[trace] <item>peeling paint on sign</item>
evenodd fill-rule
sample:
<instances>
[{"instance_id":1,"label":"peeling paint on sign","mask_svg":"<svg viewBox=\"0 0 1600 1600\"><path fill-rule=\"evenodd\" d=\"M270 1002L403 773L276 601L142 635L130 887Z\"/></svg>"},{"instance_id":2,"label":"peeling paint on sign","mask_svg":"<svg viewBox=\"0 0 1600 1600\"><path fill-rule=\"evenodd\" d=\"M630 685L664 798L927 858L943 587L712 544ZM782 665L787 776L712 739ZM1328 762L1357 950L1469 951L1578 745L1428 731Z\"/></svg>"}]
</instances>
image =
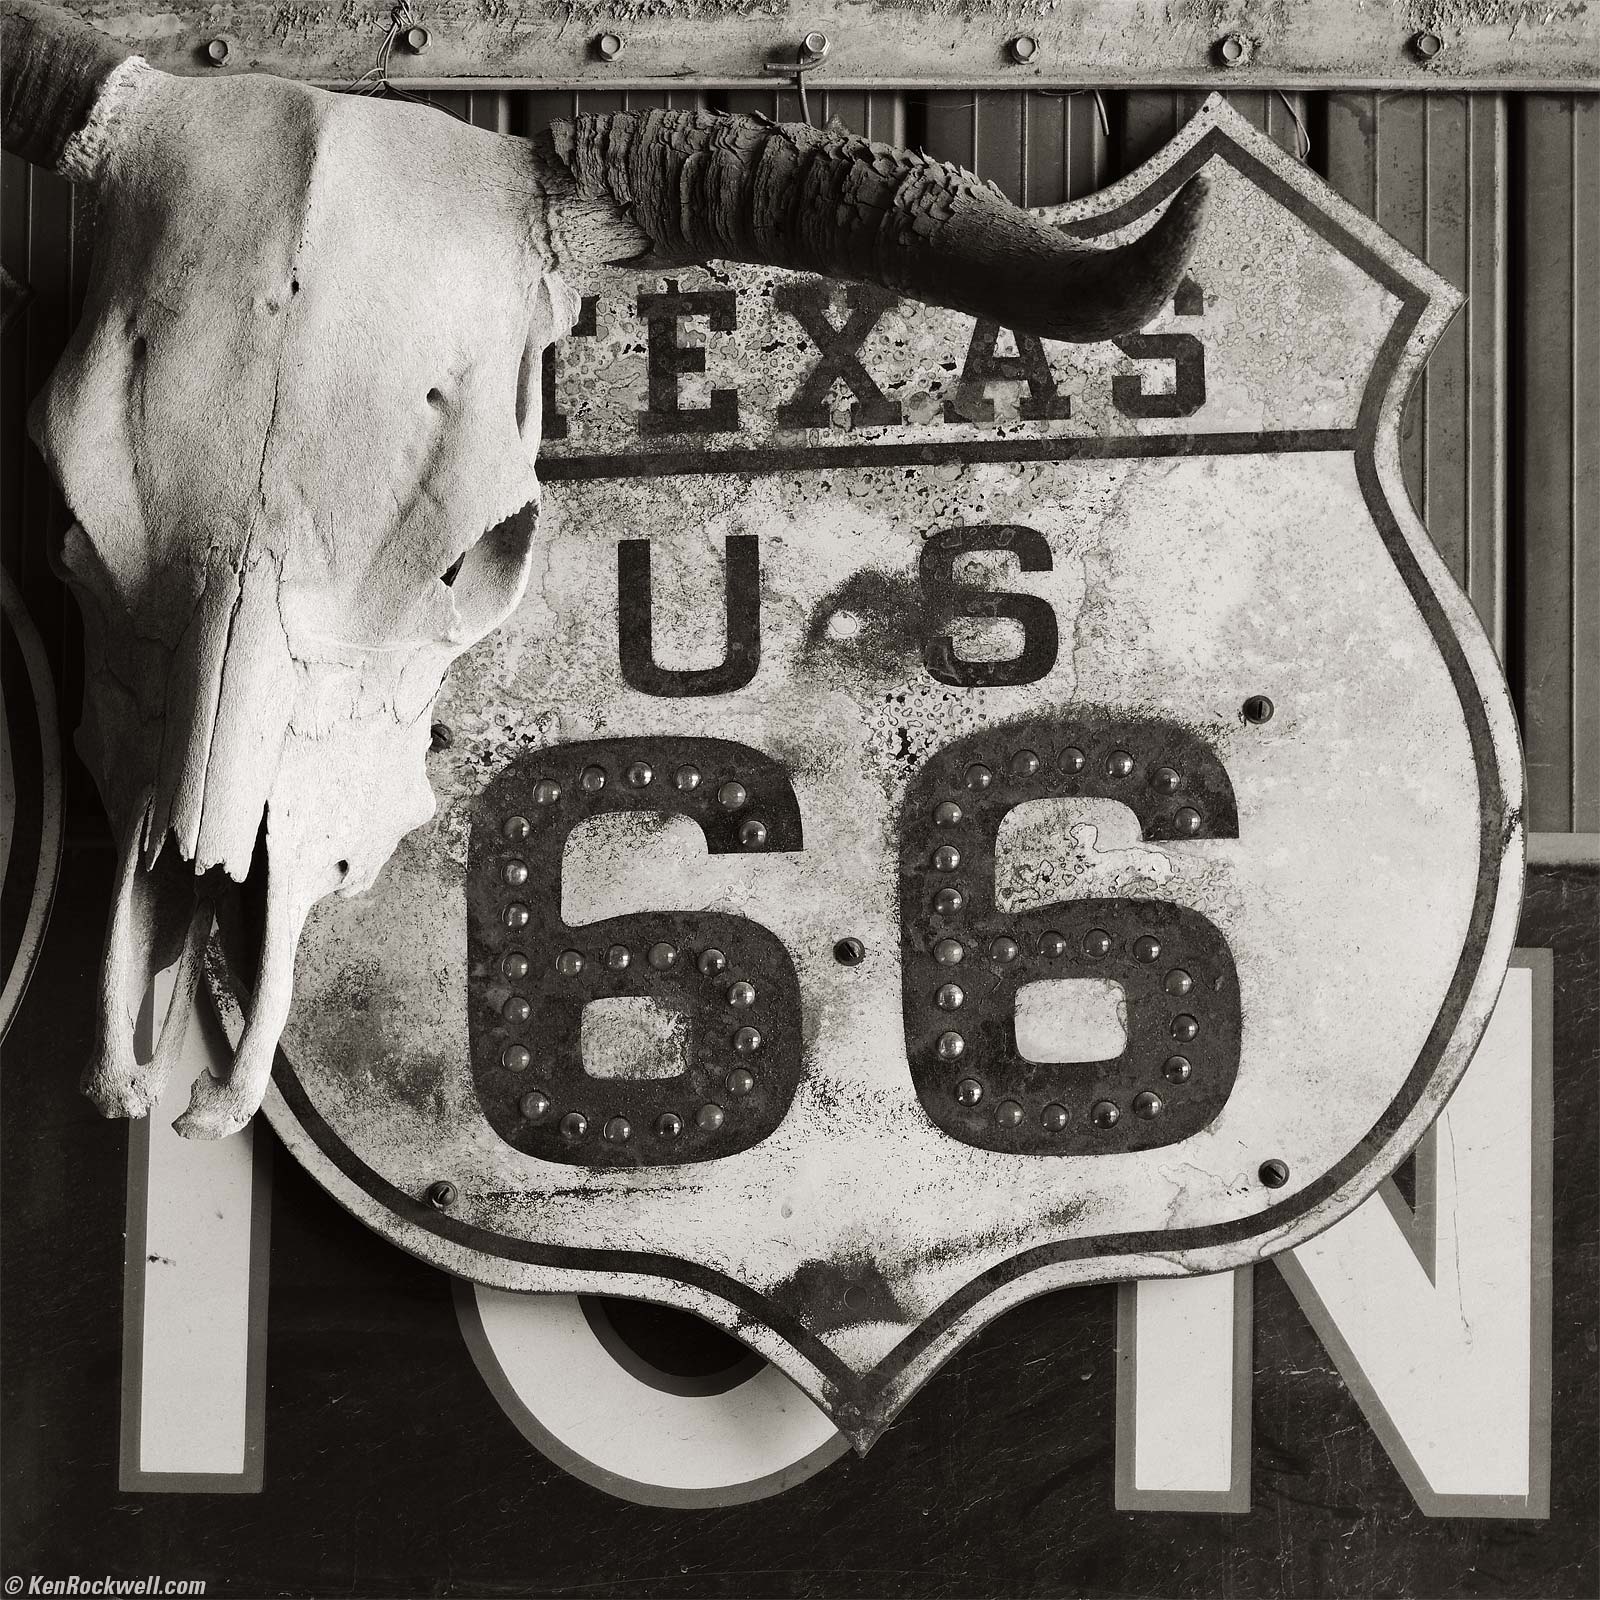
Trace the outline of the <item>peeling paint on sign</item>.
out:
<instances>
[{"instance_id":1,"label":"peeling paint on sign","mask_svg":"<svg viewBox=\"0 0 1600 1600\"><path fill-rule=\"evenodd\" d=\"M405 841L368 895L321 904L307 927L269 1117L292 1150L344 1204L402 1246L482 1284L660 1299L710 1318L783 1367L864 1448L959 1343L1016 1300L1065 1284L1234 1267L1305 1239L1359 1203L1423 1133L1468 1059L1505 969L1520 882L1520 767L1509 703L1490 649L1398 488L1398 404L1457 301L1454 292L1216 101L1151 166L1060 220L1097 239L1140 228L1190 170L1210 174L1215 214L1175 305L1121 346L1037 347L956 316L754 269L598 276L546 378L545 507L535 577L518 615L462 661L436 711L454 735L431 769L440 815Z\"/></svg>"}]
</instances>

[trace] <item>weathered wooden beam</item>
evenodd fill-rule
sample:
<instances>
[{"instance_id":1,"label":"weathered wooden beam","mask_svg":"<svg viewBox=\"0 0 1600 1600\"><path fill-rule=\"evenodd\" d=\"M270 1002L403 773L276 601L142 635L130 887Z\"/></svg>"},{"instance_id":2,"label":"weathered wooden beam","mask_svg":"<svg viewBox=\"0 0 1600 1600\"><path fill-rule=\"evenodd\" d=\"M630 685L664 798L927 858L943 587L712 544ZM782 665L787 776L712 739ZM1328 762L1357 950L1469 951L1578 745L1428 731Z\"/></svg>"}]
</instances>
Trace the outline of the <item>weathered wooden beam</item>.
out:
<instances>
[{"instance_id":1,"label":"weathered wooden beam","mask_svg":"<svg viewBox=\"0 0 1600 1600\"><path fill-rule=\"evenodd\" d=\"M470 81L479 86L747 88L805 56L811 60L806 80L819 89L907 86L1314 87L1441 89L1593 88L1600 84L1600 9L1577 0L1327 0L1288 8L1275 0L1174 0L1167 5L1138 0L932 0L663 0L647 8L629 0L412 0L408 5L339 0L238 0L217 6L181 0L158 9L129 0L69 0L70 8L171 71L261 70L324 82L348 82L372 70L387 39L387 74L418 88Z\"/></svg>"}]
</instances>

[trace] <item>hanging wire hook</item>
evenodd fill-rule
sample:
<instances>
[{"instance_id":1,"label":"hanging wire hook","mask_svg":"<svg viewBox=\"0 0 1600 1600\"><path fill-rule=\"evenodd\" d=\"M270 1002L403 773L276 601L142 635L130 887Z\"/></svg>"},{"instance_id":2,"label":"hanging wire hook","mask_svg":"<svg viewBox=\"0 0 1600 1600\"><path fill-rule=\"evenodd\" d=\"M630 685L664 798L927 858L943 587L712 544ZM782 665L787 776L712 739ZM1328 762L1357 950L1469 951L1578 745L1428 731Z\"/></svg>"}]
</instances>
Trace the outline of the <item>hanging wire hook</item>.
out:
<instances>
[{"instance_id":1,"label":"hanging wire hook","mask_svg":"<svg viewBox=\"0 0 1600 1600\"><path fill-rule=\"evenodd\" d=\"M1109 142L1111 135L1110 119L1105 101L1100 89L1078 89L1061 92L1039 89L1028 91L1043 98L1071 99L1087 93L1093 96L1097 113L1097 117L1103 137Z\"/></svg>"},{"instance_id":2,"label":"hanging wire hook","mask_svg":"<svg viewBox=\"0 0 1600 1600\"><path fill-rule=\"evenodd\" d=\"M799 100L802 118L808 126L816 127L818 123L812 117L804 74L819 66L828 55L831 45L826 35L815 29L806 35L800 44L794 64L780 63L766 63L763 70L770 75L779 75L791 78Z\"/></svg>"},{"instance_id":3,"label":"hanging wire hook","mask_svg":"<svg viewBox=\"0 0 1600 1600\"><path fill-rule=\"evenodd\" d=\"M1309 162L1311 151L1311 139L1299 111L1286 93L1280 89L1275 91L1290 115L1297 132L1297 154L1302 163Z\"/></svg>"},{"instance_id":4,"label":"hanging wire hook","mask_svg":"<svg viewBox=\"0 0 1600 1600\"><path fill-rule=\"evenodd\" d=\"M398 0L391 8L388 30L379 47L374 66L346 86L346 92L365 95L380 94L389 89L388 67L391 54L402 29L412 27L414 20L408 0Z\"/></svg>"},{"instance_id":5,"label":"hanging wire hook","mask_svg":"<svg viewBox=\"0 0 1600 1600\"><path fill-rule=\"evenodd\" d=\"M407 90L389 76L389 65L395 46L408 30L418 25L416 14L412 11L410 0L397 0L391 8L388 29L379 46L374 66L346 86L346 92L358 95L391 97L444 112L462 122L469 120L446 107L437 106L431 101Z\"/></svg>"}]
</instances>

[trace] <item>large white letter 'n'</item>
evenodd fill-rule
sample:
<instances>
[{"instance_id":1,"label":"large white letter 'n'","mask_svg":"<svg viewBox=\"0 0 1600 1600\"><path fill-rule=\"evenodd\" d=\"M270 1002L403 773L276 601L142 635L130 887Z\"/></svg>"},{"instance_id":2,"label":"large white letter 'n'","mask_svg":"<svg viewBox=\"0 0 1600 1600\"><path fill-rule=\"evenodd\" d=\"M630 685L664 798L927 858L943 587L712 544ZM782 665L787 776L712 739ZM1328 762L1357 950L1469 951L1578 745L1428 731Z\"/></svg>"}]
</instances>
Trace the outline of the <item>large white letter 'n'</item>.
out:
<instances>
[{"instance_id":1,"label":"large white letter 'n'","mask_svg":"<svg viewBox=\"0 0 1600 1600\"><path fill-rule=\"evenodd\" d=\"M1356 1213L1275 1262L1419 1506L1430 1516L1546 1517L1549 1503L1550 1320L1551 956L1548 951L1519 951L1481 1045L1449 1104L1417 1152L1415 1206L1407 1205L1389 1179ZM1119 1311L1117 1506L1124 1509L1244 1510L1249 1506L1250 1276L1241 1274L1126 1286ZM1184 1361L1159 1361L1160 1351L1184 1349Z\"/></svg>"}]
</instances>

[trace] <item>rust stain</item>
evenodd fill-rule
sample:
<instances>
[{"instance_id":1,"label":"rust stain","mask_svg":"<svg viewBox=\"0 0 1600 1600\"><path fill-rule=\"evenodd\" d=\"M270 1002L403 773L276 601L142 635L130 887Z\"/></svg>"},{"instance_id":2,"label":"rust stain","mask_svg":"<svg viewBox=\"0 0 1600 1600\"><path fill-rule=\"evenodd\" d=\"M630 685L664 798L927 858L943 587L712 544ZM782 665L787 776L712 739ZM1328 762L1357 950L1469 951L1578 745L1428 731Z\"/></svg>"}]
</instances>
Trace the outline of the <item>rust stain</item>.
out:
<instances>
[{"instance_id":1,"label":"rust stain","mask_svg":"<svg viewBox=\"0 0 1600 1600\"><path fill-rule=\"evenodd\" d=\"M902 680L920 656L924 631L923 596L915 576L865 568L854 573L815 606L807 622L803 652L808 666L825 664L828 674L854 683Z\"/></svg>"},{"instance_id":2,"label":"rust stain","mask_svg":"<svg viewBox=\"0 0 1600 1600\"><path fill-rule=\"evenodd\" d=\"M904 1323L911 1320L888 1280L871 1257L863 1255L805 1262L770 1292L774 1303L800 1317L814 1332L824 1333L866 1322L881 1321Z\"/></svg>"},{"instance_id":3,"label":"rust stain","mask_svg":"<svg viewBox=\"0 0 1600 1600\"><path fill-rule=\"evenodd\" d=\"M330 903L309 929L294 1061L346 1141L414 1192L447 1155L465 1219L505 1235L582 1249L655 1250L729 1274L797 1314L857 1373L963 1284L1041 1241L1193 1225L1248 1209L1251 1180L1230 1147L1087 1172L1055 1163L1004 1164L931 1132L907 1084L894 861L908 781L938 747L1032 708L1173 717L1212 744L1239 786L1248 840L1151 849L1119 814L1018 814L991 890L1000 911L1096 895L1193 905L1236 942L1254 994L1294 992L1307 1020L1258 1001L1246 1008L1251 1093L1312 1027L1335 1041L1321 1078L1255 1114L1298 1172L1312 1169L1414 1053L1394 1043L1450 957L1430 932L1458 914L1457 898L1428 901L1478 835L1456 803L1458 746L1418 770L1416 724L1449 688L1423 641L1414 603L1376 562L1348 468L1328 453L1075 461L1070 440L1167 430L1117 409L1138 364L1114 347L1051 350L1052 374L1073 408L1047 421L1021 415L1022 381L989 379L990 423L954 406L974 336L970 321L890 306L856 346L864 377L834 385L826 425L803 431L780 420L819 360L763 273L736 266L718 284L737 298L737 329L684 328L707 358L677 394L684 413L708 410L708 390L737 390L739 428L657 440L638 427L651 402L637 296L662 290L652 275L585 283L599 314L555 362L555 394L570 431L544 455L551 480L533 581L518 615L465 661L440 708L457 737L432 765L440 820L398 853L368 902ZM481 1129L466 1067L466 960L460 889L470 797L523 750L588 738L648 740L665 734L740 739L781 761L803 802L805 850L714 859L653 823L567 866L635 889L694 877L689 894L772 929L796 960L807 1072L788 1118L755 1150L703 1168L552 1174L501 1148ZM1207 397L1178 432L1349 428L1393 307L1349 261L1231 172L1220 173L1204 312L1170 313L1207 343ZM977 524L1029 526L1050 542L1050 568L995 576L996 588L1047 600L1060 624L1061 656L1047 687L964 691L930 680L920 652L937 619L919 578L922 536ZM662 667L695 671L721 649L726 541L752 535L761 541L761 676L711 705L629 691L619 680L618 539L649 531L657 581L652 625ZM987 438L1065 442L1061 459L995 463L919 454L915 465L825 464L741 477L718 453L760 447L961 445ZM1360 836L1424 887L1345 937L1379 874L1347 871L1354 825L1376 807L1384 823ZM804 1382L860 1445L906 1397L841 1388L820 1376ZM697 471L558 481L555 462L692 451ZM1300 934L1308 908L1352 950L1332 974ZM1369 1025L1341 991L1388 982L1404 968L1395 1003ZM416 1077L374 1092L368 1081L400 1039L421 1056ZM1280 711L1263 731L1241 724L1237 707L1255 691L1270 691ZM880 428L851 425L875 385L902 417ZM1302 619L1285 597L1290 560L1318 609ZM1173 375L1146 361L1137 379L1146 398L1173 392ZM387 981L361 970L337 979L354 950L382 954ZM1317 652L1346 664L1348 693L1330 693ZM849 933L866 946L860 966L835 961L834 940ZM1055 1278L1111 1276L1117 1263L1095 1257ZM973 1016L984 980L972 954L961 957ZM714 1320L760 1334L763 1320L717 1307ZM650 1056L615 1031L606 1046L618 1060ZM435 1249L452 1271L472 1268L471 1255Z\"/></svg>"}]
</instances>

